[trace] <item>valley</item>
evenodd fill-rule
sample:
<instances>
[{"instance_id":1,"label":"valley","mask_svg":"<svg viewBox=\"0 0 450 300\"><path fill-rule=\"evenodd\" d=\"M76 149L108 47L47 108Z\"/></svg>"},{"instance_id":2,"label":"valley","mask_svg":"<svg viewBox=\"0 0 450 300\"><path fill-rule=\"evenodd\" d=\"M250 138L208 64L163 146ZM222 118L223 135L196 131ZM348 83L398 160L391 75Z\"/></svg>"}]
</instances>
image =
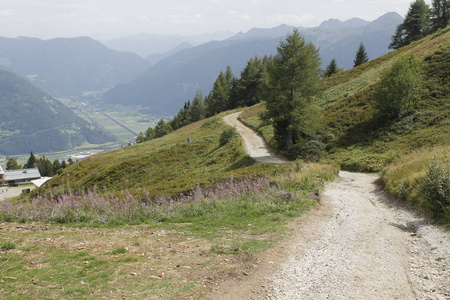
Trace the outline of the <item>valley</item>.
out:
<instances>
[{"instance_id":1,"label":"valley","mask_svg":"<svg viewBox=\"0 0 450 300\"><path fill-rule=\"evenodd\" d=\"M333 18L311 28L282 25L270 28L254 28L229 37L196 45L183 43L165 53L152 53L146 58L145 51L176 42L181 37L142 34L109 42L120 50L114 50L89 37L42 39L21 37L0 39L0 193L0 298L9 300L36 299L330 299L445 299L450 297L450 98L450 29L446 13L442 17L433 0L433 11L423 0L415 0L404 19L394 12L386 13L370 22L356 17L343 22ZM54 171L44 185L19 196L7 184L18 186L11 174L22 178L42 171ZM422 15L423 31L408 31L418 10ZM161 45L143 45L159 38ZM150 15L138 19L149 23ZM134 49L139 54L118 51ZM106 18L112 28L114 18Z\"/></svg>"}]
</instances>

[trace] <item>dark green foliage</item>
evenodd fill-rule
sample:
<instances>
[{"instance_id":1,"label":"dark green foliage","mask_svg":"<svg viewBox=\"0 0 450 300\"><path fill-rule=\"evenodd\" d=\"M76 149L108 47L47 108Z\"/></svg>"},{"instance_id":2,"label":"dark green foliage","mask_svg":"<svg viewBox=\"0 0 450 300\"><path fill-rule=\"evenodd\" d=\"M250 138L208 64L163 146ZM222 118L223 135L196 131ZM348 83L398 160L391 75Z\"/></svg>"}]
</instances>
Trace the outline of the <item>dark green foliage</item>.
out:
<instances>
[{"instance_id":1,"label":"dark green foliage","mask_svg":"<svg viewBox=\"0 0 450 300\"><path fill-rule=\"evenodd\" d=\"M299 142L291 147L289 151L294 158L296 157L300 157L305 160L310 161L318 161L324 153L325 151L326 144L320 141L316 140L307 140L305 141Z\"/></svg>"},{"instance_id":2,"label":"dark green foliage","mask_svg":"<svg viewBox=\"0 0 450 300\"><path fill-rule=\"evenodd\" d=\"M232 72L231 67L228 66L225 73L221 72L215 82L212 90L208 96L205 101L206 109L206 116L213 116L218 113L226 110L231 107L230 101L231 93L233 87L236 81L236 79Z\"/></svg>"},{"instance_id":3,"label":"dark green foliage","mask_svg":"<svg viewBox=\"0 0 450 300\"><path fill-rule=\"evenodd\" d=\"M205 118L205 106L203 93L201 91L197 91L196 96L195 95L193 102L192 100L192 105L190 110L190 114L188 118L189 122L191 123L199 121Z\"/></svg>"},{"instance_id":4,"label":"dark green foliage","mask_svg":"<svg viewBox=\"0 0 450 300\"><path fill-rule=\"evenodd\" d=\"M335 59L333 58L330 63L326 68L324 76L327 77L329 77L338 72L338 67Z\"/></svg>"},{"instance_id":5,"label":"dark green foliage","mask_svg":"<svg viewBox=\"0 0 450 300\"><path fill-rule=\"evenodd\" d=\"M52 165L53 165L53 170L54 174L58 174L59 172L62 168L61 164L58 159L55 159Z\"/></svg>"},{"instance_id":6,"label":"dark green foliage","mask_svg":"<svg viewBox=\"0 0 450 300\"><path fill-rule=\"evenodd\" d=\"M410 112L419 95L419 89L421 82L421 69L418 62L414 56L409 55L401 58L395 62L389 71L386 71L382 74L380 82L375 90L374 97L377 103L380 112L388 118L397 118L402 114Z\"/></svg>"},{"instance_id":7,"label":"dark green foliage","mask_svg":"<svg viewBox=\"0 0 450 300\"><path fill-rule=\"evenodd\" d=\"M38 160L37 159L34 154L33 151L31 151L30 156L27 162L24 167L27 168L35 168L37 165Z\"/></svg>"},{"instance_id":8,"label":"dark green foliage","mask_svg":"<svg viewBox=\"0 0 450 300\"><path fill-rule=\"evenodd\" d=\"M227 144L236 136L237 136L237 132L235 128L229 127L222 131L221 135L220 136L220 146L223 146Z\"/></svg>"},{"instance_id":9,"label":"dark green foliage","mask_svg":"<svg viewBox=\"0 0 450 300\"><path fill-rule=\"evenodd\" d=\"M446 0L433 0L432 4L431 15L431 26L434 31L447 27L449 23L450 17L450 2Z\"/></svg>"},{"instance_id":10,"label":"dark green foliage","mask_svg":"<svg viewBox=\"0 0 450 300\"><path fill-rule=\"evenodd\" d=\"M423 180L421 185L422 187L422 191L431 208L431 210L436 217L443 217L450 221L450 164L447 162L434 159L430 164L428 168L427 174Z\"/></svg>"},{"instance_id":11,"label":"dark green foliage","mask_svg":"<svg viewBox=\"0 0 450 300\"><path fill-rule=\"evenodd\" d=\"M50 160L46 159L44 155L43 157L39 158L37 164L37 166L42 177L43 176L50 177L54 176L55 173L53 165Z\"/></svg>"},{"instance_id":12,"label":"dark green foliage","mask_svg":"<svg viewBox=\"0 0 450 300\"><path fill-rule=\"evenodd\" d=\"M172 129L169 123L168 125L162 118L157 124L155 127L155 137L161 137L171 132L172 132Z\"/></svg>"},{"instance_id":13,"label":"dark green foliage","mask_svg":"<svg viewBox=\"0 0 450 300\"><path fill-rule=\"evenodd\" d=\"M369 61L369 60L365 47L363 43L360 43L360 44L355 56L354 63L353 67L356 67L365 63Z\"/></svg>"},{"instance_id":14,"label":"dark green foliage","mask_svg":"<svg viewBox=\"0 0 450 300\"><path fill-rule=\"evenodd\" d=\"M424 37L430 33L430 9L424 0L416 0L412 2L403 23L398 26L390 44L389 48L393 49L397 49L407 45L414 41L418 40Z\"/></svg>"},{"instance_id":15,"label":"dark green foliage","mask_svg":"<svg viewBox=\"0 0 450 300\"><path fill-rule=\"evenodd\" d=\"M242 107L254 105L262 101L264 88L267 84L268 78L268 66L270 63L270 59L266 55L262 60L256 56L248 61L247 65L241 73L241 78L237 80L236 84L233 87L231 99L231 107Z\"/></svg>"},{"instance_id":16,"label":"dark green foliage","mask_svg":"<svg viewBox=\"0 0 450 300\"><path fill-rule=\"evenodd\" d=\"M270 120L274 128L275 138L281 150L287 150L293 145L304 140L310 140L316 134L317 124L318 120L314 103L315 97L319 95L320 65L320 61L318 52L314 45L310 43L306 43L304 38L300 34L298 30L294 30L292 34L288 34L285 41L280 42L278 49L278 54L274 57L269 69L270 78L269 82L266 102L267 112L264 116L265 120Z\"/></svg>"},{"instance_id":17,"label":"dark green foliage","mask_svg":"<svg viewBox=\"0 0 450 300\"><path fill-rule=\"evenodd\" d=\"M11 157L12 158L9 158L6 164L6 169L9 170L14 170L21 169L21 165L18 164L17 160Z\"/></svg>"}]
</instances>

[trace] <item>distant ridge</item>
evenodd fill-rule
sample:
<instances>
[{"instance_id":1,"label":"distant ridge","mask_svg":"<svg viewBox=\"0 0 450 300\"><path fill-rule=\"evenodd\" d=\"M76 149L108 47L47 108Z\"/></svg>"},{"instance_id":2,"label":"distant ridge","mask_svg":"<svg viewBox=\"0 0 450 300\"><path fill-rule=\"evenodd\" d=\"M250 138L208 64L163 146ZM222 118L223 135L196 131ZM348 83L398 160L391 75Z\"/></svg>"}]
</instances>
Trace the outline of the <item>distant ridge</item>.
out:
<instances>
[{"instance_id":1,"label":"distant ridge","mask_svg":"<svg viewBox=\"0 0 450 300\"><path fill-rule=\"evenodd\" d=\"M35 85L53 96L62 96L75 95L85 91L108 89L120 83L129 82L151 65L137 54L114 51L89 37L67 38L59 38L48 40L27 37L11 38L0 37L0 68L13 72L31 81Z\"/></svg>"},{"instance_id":2,"label":"distant ridge","mask_svg":"<svg viewBox=\"0 0 450 300\"><path fill-rule=\"evenodd\" d=\"M175 114L186 101L193 99L197 90L201 90L205 95L209 92L220 71L224 71L228 64L232 69L235 75L239 75L249 59L256 55L261 56L275 54L279 41L296 27L284 25L269 29L255 28L245 33L240 33L224 41L214 41L184 50L162 60L147 70L130 83L119 85L107 92L104 96L105 103L132 104L137 104L149 107L154 113L169 114ZM372 22L355 18L342 22L338 20L329 20L314 28L299 28L306 38L319 48L323 69L334 57L337 61L338 66L347 69L353 67L353 59L360 42L364 43L368 52L369 58L373 59L389 52L388 46L398 24L404 19L396 13L389 13Z\"/></svg>"},{"instance_id":3,"label":"distant ridge","mask_svg":"<svg viewBox=\"0 0 450 300\"><path fill-rule=\"evenodd\" d=\"M4 155L11 155L26 154L32 151L36 153L60 151L74 148L86 142L97 144L112 142L116 140L112 135L100 128L76 116L68 107L32 85L26 80L12 73L0 69L0 153Z\"/></svg>"}]
</instances>

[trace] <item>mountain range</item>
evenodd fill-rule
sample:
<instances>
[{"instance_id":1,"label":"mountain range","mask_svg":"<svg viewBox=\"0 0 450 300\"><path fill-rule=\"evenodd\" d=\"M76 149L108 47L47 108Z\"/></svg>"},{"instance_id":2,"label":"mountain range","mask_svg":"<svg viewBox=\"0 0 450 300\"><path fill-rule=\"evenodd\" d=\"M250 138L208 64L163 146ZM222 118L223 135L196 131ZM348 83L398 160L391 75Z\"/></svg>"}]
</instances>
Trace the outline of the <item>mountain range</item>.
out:
<instances>
[{"instance_id":1,"label":"mountain range","mask_svg":"<svg viewBox=\"0 0 450 300\"><path fill-rule=\"evenodd\" d=\"M253 29L246 33L240 33L226 40L209 42L198 46L185 49L160 61L129 83L116 86L105 94L103 99L106 103L117 104L136 104L151 108L153 114L175 114L185 101L193 98L197 90L201 90L205 95L209 92L220 71L224 71L228 64L237 76L245 66L248 60L256 55L261 56L274 54L281 39L296 27L282 25L271 29ZM344 22L333 19L324 22L317 28L299 28L306 40L311 42L319 48L323 69L334 57L337 61L338 67L346 69L352 68L354 57L360 43L364 43L369 58L373 59L389 52L388 46L398 24L402 23L403 18L396 13L387 13L374 21L370 22L355 18Z\"/></svg>"},{"instance_id":2,"label":"mountain range","mask_svg":"<svg viewBox=\"0 0 450 300\"><path fill-rule=\"evenodd\" d=\"M82 119L74 114L72 110L59 101L53 98L24 79L12 73L0 69L0 153L6 155L26 154L32 151L39 153L68 150L87 142L94 144L99 144L116 141L115 137L101 128Z\"/></svg>"},{"instance_id":3,"label":"mountain range","mask_svg":"<svg viewBox=\"0 0 450 300\"><path fill-rule=\"evenodd\" d=\"M61 97L81 94L86 91L110 90L104 95L104 101L108 104L136 104L149 108L152 114L174 114L188 100L193 98L198 89L208 94L219 73L229 65L237 77L248 61L256 55L261 56L275 54L277 45L284 36L296 27L286 25L267 29L255 28L245 33L239 33L225 40L197 44L209 37L188 38L180 36L139 35L108 41L104 43L117 49L151 54L145 59L135 53L113 50L99 42L88 37L70 38L60 38L49 40L25 37L13 38L0 38L0 68L14 73L28 80L53 97ZM354 18L343 22L335 19L331 19L314 28L299 28L306 40L315 44L319 49L323 69L334 57L337 61L338 67L348 69L352 67L355 53L360 43L364 42L370 60L389 52L388 45L397 25L404 19L396 13L388 13L372 22Z\"/></svg>"},{"instance_id":4,"label":"mountain range","mask_svg":"<svg viewBox=\"0 0 450 300\"><path fill-rule=\"evenodd\" d=\"M130 81L138 74L147 69L150 65L147 61L135 54L116 51L108 48L99 42L88 37L70 38L60 38L49 40L43 40L36 38L21 37L17 38L0 38L0 68L7 70L29 80L36 86L44 90L51 95L57 97L61 96L76 95L83 91L87 91L109 89L118 84Z\"/></svg>"}]
</instances>

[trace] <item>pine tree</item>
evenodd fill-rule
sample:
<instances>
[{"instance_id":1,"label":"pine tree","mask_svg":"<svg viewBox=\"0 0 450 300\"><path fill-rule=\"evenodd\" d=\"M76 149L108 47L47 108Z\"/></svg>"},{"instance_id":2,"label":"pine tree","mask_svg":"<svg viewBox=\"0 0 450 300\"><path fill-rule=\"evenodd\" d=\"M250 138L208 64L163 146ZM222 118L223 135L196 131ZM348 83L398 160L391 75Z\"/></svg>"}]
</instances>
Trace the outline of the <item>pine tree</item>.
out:
<instances>
[{"instance_id":1,"label":"pine tree","mask_svg":"<svg viewBox=\"0 0 450 300\"><path fill-rule=\"evenodd\" d=\"M21 167L18 163L16 159L11 157L12 158L9 158L6 164L6 170L14 170L21 169Z\"/></svg>"},{"instance_id":2,"label":"pine tree","mask_svg":"<svg viewBox=\"0 0 450 300\"><path fill-rule=\"evenodd\" d=\"M60 159L55 159L53 163L53 170L56 175L59 171L60 171L62 167L61 168L61 164L59 160Z\"/></svg>"},{"instance_id":3,"label":"pine tree","mask_svg":"<svg viewBox=\"0 0 450 300\"><path fill-rule=\"evenodd\" d=\"M390 44L389 48L393 49L397 49L404 46L408 45L412 42L420 39L424 37L430 33L430 9L428 5L422 0L416 0L411 4L403 23L398 26Z\"/></svg>"},{"instance_id":4,"label":"pine tree","mask_svg":"<svg viewBox=\"0 0 450 300\"><path fill-rule=\"evenodd\" d=\"M155 127L155 136L156 138L161 137L169 133L173 130L170 125L166 123L163 119L160 119L160 120Z\"/></svg>"},{"instance_id":5,"label":"pine tree","mask_svg":"<svg viewBox=\"0 0 450 300\"><path fill-rule=\"evenodd\" d=\"M433 0L432 4L431 15L431 26L434 31L444 28L449 24L450 14L450 1L444 0Z\"/></svg>"},{"instance_id":6,"label":"pine tree","mask_svg":"<svg viewBox=\"0 0 450 300\"><path fill-rule=\"evenodd\" d=\"M31 150L30 156L26 164L25 163L25 168L35 168L37 167L37 163L38 161L33 152Z\"/></svg>"},{"instance_id":7,"label":"pine tree","mask_svg":"<svg viewBox=\"0 0 450 300\"><path fill-rule=\"evenodd\" d=\"M61 169L65 169L67 166L67 164L65 160L62 160L61 165Z\"/></svg>"},{"instance_id":8,"label":"pine tree","mask_svg":"<svg viewBox=\"0 0 450 300\"><path fill-rule=\"evenodd\" d=\"M196 121L202 120L205 116L205 111L204 98L203 93L199 90L198 90L194 99L192 103L190 116L189 121L189 123L198 122Z\"/></svg>"},{"instance_id":9,"label":"pine tree","mask_svg":"<svg viewBox=\"0 0 450 300\"><path fill-rule=\"evenodd\" d=\"M325 77L330 77L338 72L338 69L337 64L335 58L333 58L330 63L326 68L325 73Z\"/></svg>"},{"instance_id":10,"label":"pine tree","mask_svg":"<svg viewBox=\"0 0 450 300\"><path fill-rule=\"evenodd\" d=\"M318 51L313 44L306 42L296 28L292 33L287 35L285 41L281 41L277 49L277 54L273 59L269 69L270 79L266 103L267 111L264 118L271 121L274 128L275 138L280 148L286 150L301 140L310 138L314 133L315 121L317 121L316 116L310 114L315 98L319 93L320 67L320 60Z\"/></svg>"},{"instance_id":11,"label":"pine tree","mask_svg":"<svg viewBox=\"0 0 450 300\"><path fill-rule=\"evenodd\" d=\"M354 67L356 67L365 63L369 61L369 60L365 47L363 43L360 43L359 47L356 53L354 61Z\"/></svg>"},{"instance_id":12,"label":"pine tree","mask_svg":"<svg viewBox=\"0 0 450 300\"><path fill-rule=\"evenodd\" d=\"M218 77L214 83L213 88L206 100L206 112L207 116L212 116L220 112L227 110L230 106L230 99L231 91L236 79L233 74L230 66L227 66L225 73L221 72Z\"/></svg>"}]
</instances>

